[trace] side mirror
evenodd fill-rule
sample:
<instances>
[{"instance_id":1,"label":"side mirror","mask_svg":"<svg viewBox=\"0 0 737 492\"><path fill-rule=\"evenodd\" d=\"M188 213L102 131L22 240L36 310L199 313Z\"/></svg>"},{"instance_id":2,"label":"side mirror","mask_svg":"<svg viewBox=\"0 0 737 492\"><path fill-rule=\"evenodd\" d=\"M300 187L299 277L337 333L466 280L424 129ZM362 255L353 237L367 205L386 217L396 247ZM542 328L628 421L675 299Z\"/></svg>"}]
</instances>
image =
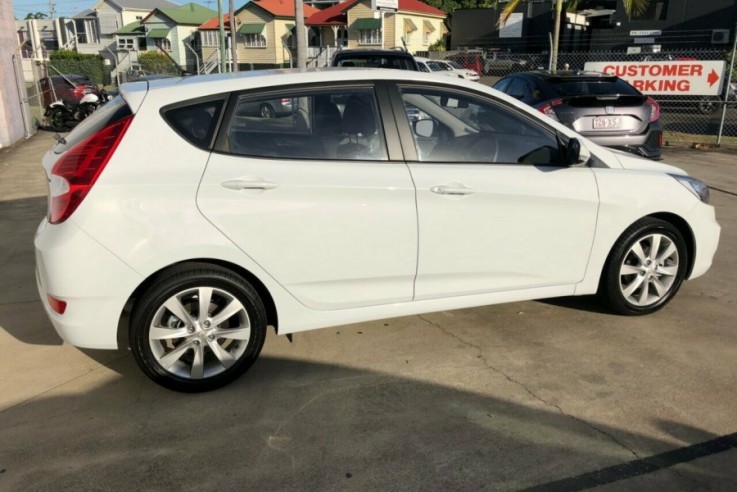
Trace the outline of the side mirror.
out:
<instances>
[{"instance_id":1,"label":"side mirror","mask_svg":"<svg viewBox=\"0 0 737 492\"><path fill-rule=\"evenodd\" d=\"M581 146L580 141L576 138L570 138L565 148L564 154L565 160L565 165L574 165L579 162Z\"/></svg>"},{"instance_id":2,"label":"side mirror","mask_svg":"<svg viewBox=\"0 0 737 492\"><path fill-rule=\"evenodd\" d=\"M432 137L435 131L435 124L434 120L430 119L422 119L414 122L414 133L418 136L427 138Z\"/></svg>"}]
</instances>

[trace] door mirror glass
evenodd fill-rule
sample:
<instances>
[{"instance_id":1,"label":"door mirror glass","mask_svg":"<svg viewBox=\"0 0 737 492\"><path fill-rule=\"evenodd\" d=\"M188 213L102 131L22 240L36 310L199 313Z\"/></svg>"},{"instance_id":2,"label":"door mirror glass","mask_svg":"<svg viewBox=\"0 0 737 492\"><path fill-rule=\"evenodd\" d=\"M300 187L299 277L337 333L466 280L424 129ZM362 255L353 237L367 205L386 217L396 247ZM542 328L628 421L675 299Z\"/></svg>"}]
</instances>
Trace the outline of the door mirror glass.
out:
<instances>
[{"instance_id":1,"label":"door mirror glass","mask_svg":"<svg viewBox=\"0 0 737 492\"><path fill-rule=\"evenodd\" d=\"M414 131L417 136L428 138L432 137L435 131L435 122L431 119L422 119L414 122Z\"/></svg>"}]
</instances>

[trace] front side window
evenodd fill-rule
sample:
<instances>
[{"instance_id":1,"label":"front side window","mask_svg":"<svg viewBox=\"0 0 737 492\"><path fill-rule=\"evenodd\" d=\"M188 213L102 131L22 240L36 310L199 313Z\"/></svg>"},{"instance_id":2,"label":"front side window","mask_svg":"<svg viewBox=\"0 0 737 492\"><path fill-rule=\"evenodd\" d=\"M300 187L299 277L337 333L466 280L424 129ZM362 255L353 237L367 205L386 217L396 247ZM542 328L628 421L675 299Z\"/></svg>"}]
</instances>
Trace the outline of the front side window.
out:
<instances>
[{"instance_id":1,"label":"front side window","mask_svg":"<svg viewBox=\"0 0 737 492\"><path fill-rule=\"evenodd\" d=\"M381 29L360 29L359 32L359 44L364 45L380 45L382 42L382 33Z\"/></svg>"},{"instance_id":2,"label":"front side window","mask_svg":"<svg viewBox=\"0 0 737 492\"><path fill-rule=\"evenodd\" d=\"M228 126L223 150L229 153L246 156L291 159L370 160L388 160L383 130L373 90L361 88L351 89L333 89L329 91L295 92L286 92L261 96L245 95L239 97Z\"/></svg>"},{"instance_id":3,"label":"front side window","mask_svg":"<svg viewBox=\"0 0 737 492\"><path fill-rule=\"evenodd\" d=\"M419 161L427 162L509 164L548 165L561 165L562 161L558 140L554 132L527 117L489 99L451 90L407 87L400 89L410 124Z\"/></svg>"},{"instance_id":4,"label":"front side window","mask_svg":"<svg viewBox=\"0 0 737 492\"><path fill-rule=\"evenodd\" d=\"M245 46L249 48L266 48L266 37L262 34L243 34L244 42Z\"/></svg>"}]
</instances>

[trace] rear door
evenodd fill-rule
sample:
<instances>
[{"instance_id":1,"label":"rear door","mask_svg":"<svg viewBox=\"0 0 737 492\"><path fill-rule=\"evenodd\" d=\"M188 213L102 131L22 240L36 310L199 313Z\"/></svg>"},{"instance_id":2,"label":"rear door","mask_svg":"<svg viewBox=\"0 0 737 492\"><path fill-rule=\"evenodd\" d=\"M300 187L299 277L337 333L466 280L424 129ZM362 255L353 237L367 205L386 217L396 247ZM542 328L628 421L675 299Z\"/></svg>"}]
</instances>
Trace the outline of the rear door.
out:
<instances>
[{"instance_id":1,"label":"rear door","mask_svg":"<svg viewBox=\"0 0 737 492\"><path fill-rule=\"evenodd\" d=\"M198 206L209 220L298 300L312 309L327 310L409 301L413 295L413 282L416 271L417 227L414 187L407 167L403 161L391 111L381 112L377 88L372 84L295 87L277 91L267 90L233 95L198 193ZM254 113L249 110L273 100L292 100L290 112Z\"/></svg>"}]
</instances>

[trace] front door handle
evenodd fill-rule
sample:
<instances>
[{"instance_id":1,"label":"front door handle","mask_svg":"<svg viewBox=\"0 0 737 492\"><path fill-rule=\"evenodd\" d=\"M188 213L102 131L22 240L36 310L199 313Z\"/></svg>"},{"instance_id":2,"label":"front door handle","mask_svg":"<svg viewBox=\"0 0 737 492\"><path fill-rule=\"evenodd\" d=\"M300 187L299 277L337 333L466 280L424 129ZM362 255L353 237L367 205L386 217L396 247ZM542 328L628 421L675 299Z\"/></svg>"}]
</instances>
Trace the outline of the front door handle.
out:
<instances>
[{"instance_id":1,"label":"front door handle","mask_svg":"<svg viewBox=\"0 0 737 492\"><path fill-rule=\"evenodd\" d=\"M222 184L223 187L234 190L259 190L264 191L273 189L279 186L278 184L264 179L256 178L258 179L237 179L225 181Z\"/></svg>"},{"instance_id":2,"label":"front door handle","mask_svg":"<svg viewBox=\"0 0 737 492\"><path fill-rule=\"evenodd\" d=\"M445 195L460 196L469 195L475 192L474 190L465 186L465 185L458 183L451 183L451 184L431 186L430 191L437 194Z\"/></svg>"}]
</instances>

